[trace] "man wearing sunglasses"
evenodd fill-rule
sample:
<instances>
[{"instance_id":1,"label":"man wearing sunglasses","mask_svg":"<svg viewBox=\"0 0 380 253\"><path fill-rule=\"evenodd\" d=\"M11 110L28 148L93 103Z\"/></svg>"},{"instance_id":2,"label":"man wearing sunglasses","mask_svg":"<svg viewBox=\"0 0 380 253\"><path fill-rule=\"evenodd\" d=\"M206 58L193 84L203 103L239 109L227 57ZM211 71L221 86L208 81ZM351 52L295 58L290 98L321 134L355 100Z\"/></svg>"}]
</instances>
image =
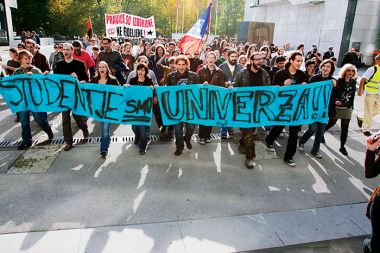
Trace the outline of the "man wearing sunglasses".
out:
<instances>
[{"instance_id":1,"label":"man wearing sunglasses","mask_svg":"<svg viewBox=\"0 0 380 253\"><path fill-rule=\"evenodd\" d=\"M58 53L59 45L60 44L56 43L54 45L54 51L50 54L49 59L49 65L52 66L54 58L54 56Z\"/></svg>"},{"instance_id":2,"label":"man wearing sunglasses","mask_svg":"<svg viewBox=\"0 0 380 253\"><path fill-rule=\"evenodd\" d=\"M94 60L92 58L88 52L82 49L82 43L78 40L76 40L72 42L72 47L73 45L74 51L73 58L80 61L84 62L86 67L86 72L90 75L90 79L95 76L96 69Z\"/></svg>"},{"instance_id":3,"label":"man wearing sunglasses","mask_svg":"<svg viewBox=\"0 0 380 253\"><path fill-rule=\"evenodd\" d=\"M263 59L259 52L254 52L250 57L250 62L245 69L241 70L236 76L234 82L234 87L264 86L268 86L271 85L270 77L266 70L262 68L263 63ZM246 159L245 164L248 169L254 169L254 160L256 156L255 149L255 128L239 128L242 135L240 140L239 151L246 155Z\"/></svg>"}]
</instances>

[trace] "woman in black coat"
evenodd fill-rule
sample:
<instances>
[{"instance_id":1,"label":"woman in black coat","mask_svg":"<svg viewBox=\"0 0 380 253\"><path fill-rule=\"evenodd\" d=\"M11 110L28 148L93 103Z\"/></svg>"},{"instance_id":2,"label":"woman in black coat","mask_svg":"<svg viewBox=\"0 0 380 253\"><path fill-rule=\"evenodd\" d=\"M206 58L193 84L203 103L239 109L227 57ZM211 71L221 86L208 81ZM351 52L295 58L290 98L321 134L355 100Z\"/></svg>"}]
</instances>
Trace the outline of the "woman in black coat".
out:
<instances>
[{"instance_id":1,"label":"woman in black coat","mask_svg":"<svg viewBox=\"0 0 380 253\"><path fill-rule=\"evenodd\" d=\"M350 122L354 104L355 93L356 89L356 80L357 70L355 66L351 64L345 64L342 68L339 73L339 79L337 80L337 84L335 88L336 95L335 106L335 118L330 118L325 130L326 131L336 124L337 120L340 118L341 122L340 149L339 150L343 155L347 156L348 154L345 145L348 135L349 124Z\"/></svg>"},{"instance_id":2,"label":"woman in black coat","mask_svg":"<svg viewBox=\"0 0 380 253\"><path fill-rule=\"evenodd\" d=\"M132 125L132 129L135 134L135 138L134 143L135 145L139 145L139 154L141 155L145 155L146 151L146 147L147 145L150 128L150 126L142 125ZM153 88L153 84L152 80L148 77L148 73L149 69L148 68L145 64L141 63L137 65L136 70L136 77L130 79L129 85L147 86Z\"/></svg>"}]
</instances>

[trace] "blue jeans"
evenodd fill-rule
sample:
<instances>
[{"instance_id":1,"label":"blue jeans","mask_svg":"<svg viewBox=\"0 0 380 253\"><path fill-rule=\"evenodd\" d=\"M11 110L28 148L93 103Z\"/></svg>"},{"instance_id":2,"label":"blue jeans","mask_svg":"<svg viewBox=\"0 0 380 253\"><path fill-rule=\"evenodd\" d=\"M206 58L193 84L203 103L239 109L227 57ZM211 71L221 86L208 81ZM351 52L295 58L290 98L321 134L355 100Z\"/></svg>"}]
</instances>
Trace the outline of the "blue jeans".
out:
<instances>
[{"instance_id":1,"label":"blue jeans","mask_svg":"<svg viewBox=\"0 0 380 253\"><path fill-rule=\"evenodd\" d=\"M228 130L234 129L231 127L222 127L220 128L220 132L222 135L226 135Z\"/></svg>"},{"instance_id":2,"label":"blue jeans","mask_svg":"<svg viewBox=\"0 0 380 253\"><path fill-rule=\"evenodd\" d=\"M31 145L32 143L32 138L30 126L30 122L29 111L20 111L19 113L19 117L22 129L22 140L23 144ZM43 130L45 132L49 135L53 135L52 130L47 120L47 113L45 112L31 112L33 116L34 119Z\"/></svg>"},{"instance_id":3,"label":"blue jeans","mask_svg":"<svg viewBox=\"0 0 380 253\"><path fill-rule=\"evenodd\" d=\"M136 140L139 140L139 146L140 152L146 150L150 128L150 126L140 125L132 125L132 129L135 135Z\"/></svg>"},{"instance_id":4,"label":"blue jeans","mask_svg":"<svg viewBox=\"0 0 380 253\"><path fill-rule=\"evenodd\" d=\"M300 144L305 144L311 136L315 134L315 137L313 146L311 152L314 153L314 154L319 152L320 148L320 144L324 136L325 129L326 125L325 123L315 122L312 124L310 124L307 130L302 136L300 139Z\"/></svg>"},{"instance_id":5,"label":"blue jeans","mask_svg":"<svg viewBox=\"0 0 380 253\"><path fill-rule=\"evenodd\" d=\"M188 142L190 141L195 129L196 125L194 124L184 123L182 122L180 123L179 123L174 126L176 142L176 148L179 150L183 150L184 148L184 141ZM186 132L184 137L183 135L183 125L185 124L185 126Z\"/></svg>"},{"instance_id":6,"label":"blue jeans","mask_svg":"<svg viewBox=\"0 0 380 253\"><path fill-rule=\"evenodd\" d=\"M100 152L104 152L108 153L108 150L110 142L110 135L109 131L110 127L110 123L108 122L102 122L102 126L101 128L102 130L101 135L101 139Z\"/></svg>"}]
</instances>

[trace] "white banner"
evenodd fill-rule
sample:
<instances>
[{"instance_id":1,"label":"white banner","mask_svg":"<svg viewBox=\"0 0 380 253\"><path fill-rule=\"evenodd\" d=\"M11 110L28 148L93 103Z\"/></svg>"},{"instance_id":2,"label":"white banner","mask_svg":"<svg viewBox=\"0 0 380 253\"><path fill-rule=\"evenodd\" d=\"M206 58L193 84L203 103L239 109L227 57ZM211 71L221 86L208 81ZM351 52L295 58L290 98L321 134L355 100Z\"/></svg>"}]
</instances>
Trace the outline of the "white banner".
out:
<instances>
[{"instance_id":1,"label":"white banner","mask_svg":"<svg viewBox=\"0 0 380 253\"><path fill-rule=\"evenodd\" d=\"M106 33L107 37L115 37L138 38L142 37L147 38L156 38L156 33L154 20L154 16L145 19L145 18L124 13L117 14L106 14L105 17Z\"/></svg>"}]
</instances>

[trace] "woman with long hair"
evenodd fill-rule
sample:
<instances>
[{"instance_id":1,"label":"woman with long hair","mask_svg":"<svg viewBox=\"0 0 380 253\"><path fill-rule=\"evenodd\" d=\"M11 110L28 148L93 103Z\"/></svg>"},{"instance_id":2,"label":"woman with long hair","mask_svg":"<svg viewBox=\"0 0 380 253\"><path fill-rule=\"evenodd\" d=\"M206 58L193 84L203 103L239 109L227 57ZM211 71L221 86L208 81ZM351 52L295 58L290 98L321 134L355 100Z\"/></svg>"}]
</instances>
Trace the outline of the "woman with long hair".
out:
<instances>
[{"instance_id":1,"label":"woman with long hair","mask_svg":"<svg viewBox=\"0 0 380 253\"><path fill-rule=\"evenodd\" d=\"M250 56L255 52L257 52L257 46L254 44L252 44L248 47L247 52L247 59L250 59Z\"/></svg>"},{"instance_id":2,"label":"woman with long hair","mask_svg":"<svg viewBox=\"0 0 380 253\"><path fill-rule=\"evenodd\" d=\"M152 55L152 48L150 43L149 42L145 42L144 47L142 53L138 56L145 55L149 60Z\"/></svg>"},{"instance_id":3,"label":"woman with long hair","mask_svg":"<svg viewBox=\"0 0 380 253\"><path fill-rule=\"evenodd\" d=\"M339 78L335 87L336 96L335 103L335 111L336 109L335 117L330 118L325 130L326 131L336 124L336 123L339 118L341 122L340 149L339 150L343 155L347 156L348 154L345 145L347 139L349 126L353 109L356 87L356 80L357 70L355 66L351 64L345 64L341 69L339 73Z\"/></svg>"},{"instance_id":4,"label":"woman with long hair","mask_svg":"<svg viewBox=\"0 0 380 253\"><path fill-rule=\"evenodd\" d=\"M111 75L111 73L110 69L108 65L105 61L100 61L97 68L96 75L92 78L91 83L94 83L106 85L114 85L118 86L120 84L119 83L115 77ZM107 122L102 122L102 133L100 149L100 154L103 159L105 159L108 153L108 150L110 142L110 136L109 132L110 126L111 123Z\"/></svg>"},{"instance_id":5,"label":"woman with long hair","mask_svg":"<svg viewBox=\"0 0 380 253\"><path fill-rule=\"evenodd\" d=\"M150 57L149 60L150 64L154 67L152 69L155 74L158 81L160 85L163 85L164 81L163 79L164 75L163 71L159 68L156 66L158 61L164 56L166 55L166 51L163 45L160 44L156 46L155 54ZM161 64L167 66L168 64L168 58L164 58Z\"/></svg>"},{"instance_id":6,"label":"woman with long hair","mask_svg":"<svg viewBox=\"0 0 380 253\"><path fill-rule=\"evenodd\" d=\"M139 146L139 154L141 155L145 155L148 139L149 132L150 130L150 126L142 125L132 125L132 129L135 135L135 137L134 144ZM137 65L136 70L136 77L130 79L129 85L147 86L153 88L153 84L152 80L148 77L148 72L149 70L146 64L141 63Z\"/></svg>"},{"instance_id":7,"label":"woman with long hair","mask_svg":"<svg viewBox=\"0 0 380 253\"><path fill-rule=\"evenodd\" d=\"M315 75L316 62L312 60L307 60L305 64L305 71L304 71L310 81L310 79L311 77Z\"/></svg>"},{"instance_id":8,"label":"woman with long hair","mask_svg":"<svg viewBox=\"0 0 380 253\"><path fill-rule=\"evenodd\" d=\"M18 49L14 48L10 48L9 51L10 60L8 60L6 65L4 64L2 64L3 69L4 68L6 75L13 75L14 71L21 66L21 65L18 59ZM19 114L17 111L15 122L19 122Z\"/></svg>"},{"instance_id":9,"label":"woman with long hair","mask_svg":"<svg viewBox=\"0 0 380 253\"><path fill-rule=\"evenodd\" d=\"M263 58L264 62L264 65L269 66L270 66L271 56L271 52L270 48L266 45L264 45L260 47L259 51L262 52L266 52L266 55L264 60Z\"/></svg>"},{"instance_id":10,"label":"woman with long hair","mask_svg":"<svg viewBox=\"0 0 380 253\"><path fill-rule=\"evenodd\" d=\"M273 81L273 85L285 86L292 85L301 84L305 84L309 81L306 75L300 68L303 58L300 52L294 51L288 58L284 69L280 70L275 73ZM297 149L298 132L299 132L301 128L300 124L295 126L289 126L289 135L285 153L284 156L284 160L290 167L295 167L296 165L293 159ZM270 151L275 151L273 145L276 139L282 132L286 125L277 125L273 126L270 132L266 138L266 142L267 146Z\"/></svg>"},{"instance_id":11,"label":"woman with long hair","mask_svg":"<svg viewBox=\"0 0 380 253\"><path fill-rule=\"evenodd\" d=\"M224 51L224 48L228 47L228 44L226 40L222 40L220 44L220 46L218 50L220 55L222 55Z\"/></svg>"},{"instance_id":12,"label":"woman with long hair","mask_svg":"<svg viewBox=\"0 0 380 253\"><path fill-rule=\"evenodd\" d=\"M5 69L6 75L12 75L15 70L21 66L20 62L18 60L18 49L14 48L10 48L9 51L10 60L7 61L7 64L2 64L2 67Z\"/></svg>"},{"instance_id":13,"label":"woman with long hair","mask_svg":"<svg viewBox=\"0 0 380 253\"><path fill-rule=\"evenodd\" d=\"M299 150L304 152L304 145L308 140L311 136L315 134L315 137L313 147L311 153L314 157L321 158L323 157L319 152L320 148L320 144L324 138L323 138L325 130L326 124L327 123L315 122L309 125L306 131L301 137L299 141ZM335 66L333 62L329 59L323 61L320 65L320 73L311 77L309 83L319 82L323 81L332 80L333 85L334 87L337 81L333 78L333 74L335 70ZM335 115L335 93L333 88L330 96L329 111L329 118L333 118Z\"/></svg>"}]
</instances>

